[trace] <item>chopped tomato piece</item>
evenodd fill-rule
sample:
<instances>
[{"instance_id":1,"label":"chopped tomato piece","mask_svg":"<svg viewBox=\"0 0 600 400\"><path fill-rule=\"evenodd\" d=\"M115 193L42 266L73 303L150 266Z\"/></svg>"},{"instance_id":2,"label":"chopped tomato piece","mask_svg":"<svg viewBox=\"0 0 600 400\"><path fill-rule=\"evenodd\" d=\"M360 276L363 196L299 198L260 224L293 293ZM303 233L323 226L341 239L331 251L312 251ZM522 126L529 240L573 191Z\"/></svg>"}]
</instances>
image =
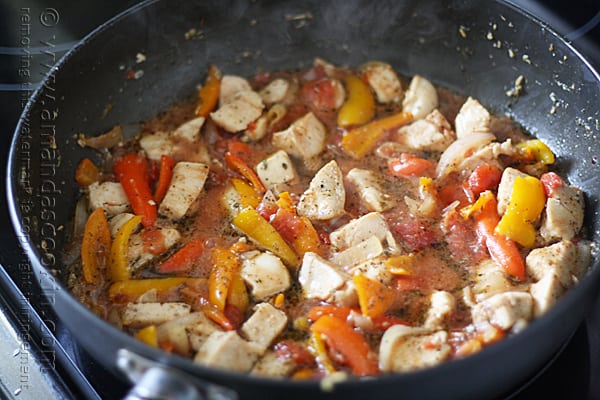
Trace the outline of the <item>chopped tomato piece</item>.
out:
<instances>
[{"instance_id":1,"label":"chopped tomato piece","mask_svg":"<svg viewBox=\"0 0 600 400\"><path fill-rule=\"evenodd\" d=\"M468 188L477 196L486 190L492 190L498 187L502 174L502 171L496 166L485 164L477 166L468 179Z\"/></svg>"},{"instance_id":2,"label":"chopped tomato piece","mask_svg":"<svg viewBox=\"0 0 600 400\"><path fill-rule=\"evenodd\" d=\"M549 172L544 174L539 178L542 184L547 198L552 197L556 190L558 188L564 185L562 180L559 175L553 172Z\"/></svg>"},{"instance_id":3,"label":"chopped tomato piece","mask_svg":"<svg viewBox=\"0 0 600 400\"><path fill-rule=\"evenodd\" d=\"M316 111L327 111L335 109L336 93L333 82L329 77L325 77L306 83L300 90L300 95L308 105L311 108Z\"/></svg>"},{"instance_id":4,"label":"chopped tomato piece","mask_svg":"<svg viewBox=\"0 0 600 400\"><path fill-rule=\"evenodd\" d=\"M424 176L433 177L433 163L428 160L416 157L408 153L402 153L399 159L393 159L388 162L388 166L390 174L397 177L415 177Z\"/></svg>"}]
</instances>

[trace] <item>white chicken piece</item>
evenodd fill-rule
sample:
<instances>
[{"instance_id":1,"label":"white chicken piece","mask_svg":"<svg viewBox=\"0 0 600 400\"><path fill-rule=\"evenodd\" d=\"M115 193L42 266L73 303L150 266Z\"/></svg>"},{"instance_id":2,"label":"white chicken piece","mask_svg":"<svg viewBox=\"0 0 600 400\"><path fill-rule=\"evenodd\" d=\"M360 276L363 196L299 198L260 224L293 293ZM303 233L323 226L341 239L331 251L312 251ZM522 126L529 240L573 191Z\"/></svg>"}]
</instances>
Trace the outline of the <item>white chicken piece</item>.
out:
<instances>
[{"instance_id":1,"label":"white chicken piece","mask_svg":"<svg viewBox=\"0 0 600 400\"><path fill-rule=\"evenodd\" d=\"M480 324L484 325L488 322L499 329L508 330L518 322L526 321L530 320L533 314L533 301L531 295L526 292L511 291L493 295L481 302L476 304L471 310L473 322L477 325Z\"/></svg>"},{"instance_id":2,"label":"white chicken piece","mask_svg":"<svg viewBox=\"0 0 600 400\"><path fill-rule=\"evenodd\" d=\"M382 371L387 372L399 372L412 371L421 369L439 364L448 358L451 354L452 348L448 341L448 333L444 331L433 332L428 329L417 327L409 327L401 325L394 325L386 330L381 341L379 351L379 366Z\"/></svg>"},{"instance_id":3,"label":"white chicken piece","mask_svg":"<svg viewBox=\"0 0 600 400\"><path fill-rule=\"evenodd\" d=\"M473 269L472 276L474 283L471 289L476 301L482 301L489 297L499 293L507 292L512 290L512 285L504 270L501 266L491 259L484 259Z\"/></svg>"},{"instance_id":4,"label":"white chicken piece","mask_svg":"<svg viewBox=\"0 0 600 400\"><path fill-rule=\"evenodd\" d=\"M340 270L338 266L324 259L315 253L311 252L306 252L303 257L302 265L299 271L298 280L303 290L304 295L308 298L315 299L326 300L332 296L336 290L342 287L348 278L347 274Z\"/></svg>"},{"instance_id":5,"label":"white chicken piece","mask_svg":"<svg viewBox=\"0 0 600 400\"><path fill-rule=\"evenodd\" d=\"M322 152L325 146L326 129L322 122L311 112L305 115L294 122L286 129L282 131L275 132L272 138L272 142L274 146L285 151L292 156L306 160L309 160Z\"/></svg>"},{"instance_id":6,"label":"white chicken piece","mask_svg":"<svg viewBox=\"0 0 600 400\"><path fill-rule=\"evenodd\" d=\"M195 362L211 367L221 368L233 371L245 373L250 371L262 353L262 349L257 345L244 340L234 331L230 331L224 332L218 331L211 334L199 349L194 359Z\"/></svg>"},{"instance_id":7,"label":"white chicken piece","mask_svg":"<svg viewBox=\"0 0 600 400\"><path fill-rule=\"evenodd\" d=\"M423 119L419 119L406 126L400 128L393 137L393 140L411 150L417 150L442 152L457 138L451 126L444 116L436 109L435 109Z\"/></svg>"},{"instance_id":8,"label":"white chicken piece","mask_svg":"<svg viewBox=\"0 0 600 400\"><path fill-rule=\"evenodd\" d=\"M89 191L88 194L89 204L91 209L103 208L107 215L108 216L112 216L117 214L124 213L130 210L130 204L121 184L117 182L107 182L109 181L100 183L95 182L88 186Z\"/></svg>"},{"instance_id":9,"label":"white chicken piece","mask_svg":"<svg viewBox=\"0 0 600 400\"><path fill-rule=\"evenodd\" d=\"M436 169L437 178L442 178L455 171L463 172L480 164L482 159L478 156L475 158L473 154L484 148L495 140L495 136L490 133L475 133L456 140L446 148L440 157Z\"/></svg>"},{"instance_id":10,"label":"white chicken piece","mask_svg":"<svg viewBox=\"0 0 600 400\"><path fill-rule=\"evenodd\" d=\"M402 100L403 92L400 80L392 66L384 62L372 61L360 67L360 71L362 75L376 95L378 102L383 104L394 103L398 103Z\"/></svg>"},{"instance_id":11,"label":"white chicken piece","mask_svg":"<svg viewBox=\"0 0 600 400\"><path fill-rule=\"evenodd\" d=\"M143 237L141 233L134 233L129 237L128 251L129 269L132 273L136 271L144 265L154 259L156 255L147 250L147 246L144 242ZM161 233L163 244L166 251L176 244L180 240L181 236L178 230L174 228L157 228L158 232Z\"/></svg>"},{"instance_id":12,"label":"white chicken piece","mask_svg":"<svg viewBox=\"0 0 600 400\"><path fill-rule=\"evenodd\" d=\"M190 162L178 162L174 167L170 185L158 209L159 213L173 220L177 220L185 216L185 215L201 193L208 174L209 168L206 164Z\"/></svg>"},{"instance_id":13,"label":"white chicken piece","mask_svg":"<svg viewBox=\"0 0 600 400\"><path fill-rule=\"evenodd\" d=\"M498 188L497 197L497 210L499 215L503 215L505 212L511 199L514 185L514 182L517 177L528 177L529 175L516 169L511 167L507 167L503 172Z\"/></svg>"},{"instance_id":14,"label":"white chicken piece","mask_svg":"<svg viewBox=\"0 0 600 400\"><path fill-rule=\"evenodd\" d=\"M430 305L424 325L424 327L434 329L439 329L443 327L443 322L446 317L456 309L456 300L452 294L446 291L434 291L430 297Z\"/></svg>"},{"instance_id":15,"label":"white chicken piece","mask_svg":"<svg viewBox=\"0 0 600 400\"><path fill-rule=\"evenodd\" d=\"M551 273L549 273L544 275L541 279L531 285L529 291L533 300L533 314L536 318L542 315L554 306L560 297L565 293L566 289L562 284L558 276Z\"/></svg>"},{"instance_id":16,"label":"white chicken piece","mask_svg":"<svg viewBox=\"0 0 600 400\"><path fill-rule=\"evenodd\" d=\"M269 303L264 302L256 305L253 313L244 323L241 328L241 332L245 339L262 349L261 355L283 331L287 324L287 314L283 311L279 310Z\"/></svg>"},{"instance_id":17,"label":"white chicken piece","mask_svg":"<svg viewBox=\"0 0 600 400\"><path fill-rule=\"evenodd\" d=\"M347 173L346 177L349 182L354 185L360 197L362 204L370 211L382 212L394 206L394 203L391 197L384 190L384 179L373 172L369 170L357 168L353 168Z\"/></svg>"},{"instance_id":18,"label":"white chicken piece","mask_svg":"<svg viewBox=\"0 0 600 400\"><path fill-rule=\"evenodd\" d=\"M273 295L284 291L288 289L290 285L290 275L288 270L279 258L273 254L255 251L242 253L243 262L242 263L242 277L251 287L252 296L258 300L265 300Z\"/></svg>"},{"instance_id":19,"label":"white chicken piece","mask_svg":"<svg viewBox=\"0 0 600 400\"><path fill-rule=\"evenodd\" d=\"M219 331L223 330L202 312L199 313L203 315L194 325L187 327L189 345L191 349L197 352L202 346L208 337L213 333Z\"/></svg>"},{"instance_id":20,"label":"white chicken piece","mask_svg":"<svg viewBox=\"0 0 600 400\"><path fill-rule=\"evenodd\" d=\"M252 375L270 377L286 377L293 371L296 366L296 364L291 358L278 356L276 352L269 350L258 361L251 370L250 374Z\"/></svg>"},{"instance_id":21,"label":"white chicken piece","mask_svg":"<svg viewBox=\"0 0 600 400\"><path fill-rule=\"evenodd\" d=\"M518 149L513 144L511 139L508 139L502 142L491 142L480 148L474 150L472 154L464 158L458 165L456 169L466 176L476 169L475 168L483 164L498 166L501 170L505 168L500 159L500 155L505 155L510 157L514 157L518 153ZM476 136L485 135L493 136L493 134L481 133L474 133L474 134L467 136L466 139Z\"/></svg>"},{"instance_id":22,"label":"white chicken piece","mask_svg":"<svg viewBox=\"0 0 600 400\"><path fill-rule=\"evenodd\" d=\"M120 228L129 220L135 216L134 214L130 213L121 213L114 216L108 220L110 232L111 232L111 237L115 237Z\"/></svg>"},{"instance_id":23,"label":"white chicken piece","mask_svg":"<svg viewBox=\"0 0 600 400\"><path fill-rule=\"evenodd\" d=\"M283 101L290 88L290 83L286 80L281 78L277 78L270 82L263 88L259 91L259 95L260 95L264 103L268 106Z\"/></svg>"},{"instance_id":24,"label":"white chicken piece","mask_svg":"<svg viewBox=\"0 0 600 400\"><path fill-rule=\"evenodd\" d=\"M273 191L273 193L278 194L289 189L289 184L295 180L297 176L292 162L287 153L283 150L279 150L258 163L255 168L258 176L267 189Z\"/></svg>"},{"instance_id":25,"label":"white chicken piece","mask_svg":"<svg viewBox=\"0 0 600 400\"><path fill-rule=\"evenodd\" d=\"M311 181L308 188L301 197L297 206L297 211L299 215L308 217L313 220L329 220L344 214L345 201L346 195L342 173L336 161L332 160L321 168L315 175Z\"/></svg>"},{"instance_id":26,"label":"white chicken piece","mask_svg":"<svg viewBox=\"0 0 600 400\"><path fill-rule=\"evenodd\" d=\"M371 237L359 243L340 252L332 254L331 261L340 266L345 267L352 267L384 254L384 249L380 240L380 239L375 236L371 236Z\"/></svg>"},{"instance_id":27,"label":"white chicken piece","mask_svg":"<svg viewBox=\"0 0 600 400\"><path fill-rule=\"evenodd\" d=\"M410 112L415 120L421 119L438 107L438 96L435 87L426 79L419 75L415 75L412 79L406 92L403 102L403 111Z\"/></svg>"},{"instance_id":28,"label":"white chicken piece","mask_svg":"<svg viewBox=\"0 0 600 400\"><path fill-rule=\"evenodd\" d=\"M385 241L391 250L393 251L398 247L383 215L377 212L372 212L352 220L330 234L330 242L337 250L345 249L357 245L374 236L380 241Z\"/></svg>"},{"instance_id":29,"label":"white chicken piece","mask_svg":"<svg viewBox=\"0 0 600 400\"><path fill-rule=\"evenodd\" d=\"M456 135L459 139L474 133L486 133L490 132L490 126L491 116L487 109L476 100L470 97L469 97L462 106L455 119Z\"/></svg>"},{"instance_id":30,"label":"white chicken piece","mask_svg":"<svg viewBox=\"0 0 600 400\"><path fill-rule=\"evenodd\" d=\"M197 117L186 122L181 125L171 133L160 131L145 135L139 141L140 145L149 159L156 161L160 160L162 155L166 155L176 159L185 159L186 161L203 162L208 162L209 158L208 151L200 133L200 131L206 119L202 117Z\"/></svg>"},{"instance_id":31,"label":"white chicken piece","mask_svg":"<svg viewBox=\"0 0 600 400\"><path fill-rule=\"evenodd\" d=\"M359 306L358 297L356 290L356 286L352 280L347 280L342 287L334 292L327 301L336 305L344 307L355 308Z\"/></svg>"},{"instance_id":32,"label":"white chicken piece","mask_svg":"<svg viewBox=\"0 0 600 400\"><path fill-rule=\"evenodd\" d=\"M132 328L142 328L151 325L158 325L168 321L185 315L190 313L191 306L185 303L175 303L128 303L123 310L121 318L123 325Z\"/></svg>"},{"instance_id":33,"label":"white chicken piece","mask_svg":"<svg viewBox=\"0 0 600 400\"><path fill-rule=\"evenodd\" d=\"M355 275L361 275L366 277L370 279L386 285L391 283L393 279L393 274L390 273L388 268L385 263L387 257L382 256L378 256L373 258L366 260L352 267L350 271Z\"/></svg>"},{"instance_id":34,"label":"white chicken piece","mask_svg":"<svg viewBox=\"0 0 600 400\"><path fill-rule=\"evenodd\" d=\"M584 217L584 209L585 205L583 192L574 186L566 186L557 187L552 196L547 199L545 210L543 214L542 224L540 228L540 234L545 241L549 242L561 239L566 240L570 240L578 233L582 226Z\"/></svg>"},{"instance_id":35,"label":"white chicken piece","mask_svg":"<svg viewBox=\"0 0 600 400\"><path fill-rule=\"evenodd\" d=\"M261 115L264 108L264 105L259 94L251 90L241 91L236 93L231 100L222 105L215 111L210 114L211 117L216 124L229 132L234 133L242 131L248 127L248 125L258 119Z\"/></svg>"},{"instance_id":36,"label":"white chicken piece","mask_svg":"<svg viewBox=\"0 0 600 400\"><path fill-rule=\"evenodd\" d=\"M175 352L182 355L188 355L192 349L196 350L191 345L191 338L188 337L188 333L198 334L198 332L202 332L205 339L212 332L221 330L216 324L206 317L203 312L194 312L172 319L162 324L157 327L157 337L159 343L169 342L173 347Z\"/></svg>"},{"instance_id":37,"label":"white chicken piece","mask_svg":"<svg viewBox=\"0 0 600 400\"><path fill-rule=\"evenodd\" d=\"M228 103L233 100L234 96L238 93L244 91L251 91L252 88L248 80L242 77L234 75L223 75L221 81L220 85L219 100L219 105L220 107Z\"/></svg>"}]
</instances>

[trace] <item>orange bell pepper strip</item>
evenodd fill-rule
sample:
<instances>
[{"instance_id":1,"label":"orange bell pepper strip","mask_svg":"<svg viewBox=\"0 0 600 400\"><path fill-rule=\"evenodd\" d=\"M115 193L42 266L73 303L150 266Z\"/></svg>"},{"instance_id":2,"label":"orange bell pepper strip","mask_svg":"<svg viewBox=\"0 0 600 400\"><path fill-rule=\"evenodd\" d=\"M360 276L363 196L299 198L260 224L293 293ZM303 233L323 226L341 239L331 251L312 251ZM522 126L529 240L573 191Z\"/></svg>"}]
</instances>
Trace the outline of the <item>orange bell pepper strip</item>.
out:
<instances>
[{"instance_id":1,"label":"orange bell pepper strip","mask_svg":"<svg viewBox=\"0 0 600 400\"><path fill-rule=\"evenodd\" d=\"M164 155L161 156L159 175L158 183L154 195L154 199L156 203L160 203L164 197L169 187L172 177L172 172L175 165L175 161L171 157Z\"/></svg>"},{"instance_id":2,"label":"orange bell pepper strip","mask_svg":"<svg viewBox=\"0 0 600 400\"><path fill-rule=\"evenodd\" d=\"M239 213L232 221L233 225L240 231L246 235L261 247L272 252L279 257L289 266L296 267L299 263L299 259L295 252L286 242L275 228L267 221L253 208L246 208Z\"/></svg>"},{"instance_id":3,"label":"orange bell pepper strip","mask_svg":"<svg viewBox=\"0 0 600 400\"><path fill-rule=\"evenodd\" d=\"M350 129L342 139L341 145L345 152L356 159L360 159L366 155L377 143L383 136L386 131L393 128L397 128L412 122L413 118L412 114L408 112L399 112L399 113L376 120L356 128Z\"/></svg>"},{"instance_id":4,"label":"orange bell pepper strip","mask_svg":"<svg viewBox=\"0 0 600 400\"><path fill-rule=\"evenodd\" d=\"M117 233L111 246L110 257L110 274L113 281L120 281L130 279L131 275L129 270L128 249L129 238L136 229L142 220L142 216L134 216L122 225Z\"/></svg>"},{"instance_id":5,"label":"orange bell pepper strip","mask_svg":"<svg viewBox=\"0 0 600 400\"><path fill-rule=\"evenodd\" d=\"M79 164L76 170L75 177L76 182L81 186L88 186L93 183L98 181L101 173L99 168L88 158L84 158Z\"/></svg>"},{"instance_id":6,"label":"orange bell pepper strip","mask_svg":"<svg viewBox=\"0 0 600 400\"><path fill-rule=\"evenodd\" d=\"M103 208L97 208L88 218L85 226L81 248L81 254L82 270L84 281L89 284L98 284L101 280L101 272L107 267L111 246L111 238L109 226Z\"/></svg>"},{"instance_id":7,"label":"orange bell pepper strip","mask_svg":"<svg viewBox=\"0 0 600 400\"><path fill-rule=\"evenodd\" d=\"M136 279L116 281L110 285L108 293L110 300L117 303L132 302L137 300L143 294L151 290L156 290L159 295L173 289L186 284L204 284L206 279L197 278L175 277L170 277L166 278L158 278Z\"/></svg>"},{"instance_id":8,"label":"orange bell pepper strip","mask_svg":"<svg viewBox=\"0 0 600 400\"><path fill-rule=\"evenodd\" d=\"M158 272L163 273L167 273L186 272L191 270L195 263L202 254L205 246L205 242L204 238L196 238L186 244L176 252L159 265Z\"/></svg>"},{"instance_id":9,"label":"orange bell pepper strip","mask_svg":"<svg viewBox=\"0 0 600 400\"><path fill-rule=\"evenodd\" d=\"M223 311L216 308L210 305L204 305L201 309L206 316L225 330L229 331L235 329L235 327L227 317Z\"/></svg>"},{"instance_id":10,"label":"orange bell pepper strip","mask_svg":"<svg viewBox=\"0 0 600 400\"><path fill-rule=\"evenodd\" d=\"M248 292L245 283L239 270L233 275L231 282L227 295L226 304L234 307L238 309L243 315L247 309L250 303Z\"/></svg>"},{"instance_id":11,"label":"orange bell pepper strip","mask_svg":"<svg viewBox=\"0 0 600 400\"><path fill-rule=\"evenodd\" d=\"M266 189L262 182L256 174L254 170L244 161L238 156L228 151L225 154L225 160L228 166L235 171L242 175L245 179L249 181L258 194L263 195L266 191Z\"/></svg>"},{"instance_id":12,"label":"orange bell pepper strip","mask_svg":"<svg viewBox=\"0 0 600 400\"><path fill-rule=\"evenodd\" d=\"M369 317L375 317L383 315L391 306L395 298L395 293L394 289L383 284L376 280L371 279L363 275L354 275L353 280L356 287L356 291L362 314Z\"/></svg>"},{"instance_id":13,"label":"orange bell pepper strip","mask_svg":"<svg viewBox=\"0 0 600 400\"><path fill-rule=\"evenodd\" d=\"M157 205L150 190L149 180L149 165L147 159L136 154L129 154L116 161L114 165L114 170L125 192L135 214L143 216L142 223L145 227L150 227L154 225L157 217Z\"/></svg>"},{"instance_id":14,"label":"orange bell pepper strip","mask_svg":"<svg viewBox=\"0 0 600 400\"><path fill-rule=\"evenodd\" d=\"M226 302L235 274L239 272L240 268L239 260L237 255L226 248L217 247L212 250L212 256L213 266L209 278L209 302L219 310L222 311L225 309Z\"/></svg>"},{"instance_id":15,"label":"orange bell pepper strip","mask_svg":"<svg viewBox=\"0 0 600 400\"><path fill-rule=\"evenodd\" d=\"M198 105L195 112L196 116L201 117L207 117L215 108L218 102L219 98L221 82L221 71L214 65L210 65L205 83L199 91L198 94Z\"/></svg>"},{"instance_id":16,"label":"orange bell pepper strip","mask_svg":"<svg viewBox=\"0 0 600 400\"><path fill-rule=\"evenodd\" d=\"M322 305L318 306L315 306L310 309L306 317L313 322L317 320L322 316L327 315L335 317L345 321L353 310L353 308L330 305Z\"/></svg>"},{"instance_id":17,"label":"orange bell pepper strip","mask_svg":"<svg viewBox=\"0 0 600 400\"><path fill-rule=\"evenodd\" d=\"M150 325L138 331L134 336L134 337L152 347L158 348L158 340L157 329L155 325Z\"/></svg>"},{"instance_id":18,"label":"orange bell pepper strip","mask_svg":"<svg viewBox=\"0 0 600 400\"><path fill-rule=\"evenodd\" d=\"M348 75L345 80L345 84L348 95L346 100L341 107L338 114L337 124L342 127L347 127L355 125L361 125L370 121L375 116L375 99L367 83L355 75Z\"/></svg>"},{"instance_id":19,"label":"orange bell pepper strip","mask_svg":"<svg viewBox=\"0 0 600 400\"><path fill-rule=\"evenodd\" d=\"M321 248L321 242L318 234L311 222L307 217L299 216L292 210L283 208L279 208L271 222L272 225L301 257L307 252L312 252L319 253Z\"/></svg>"},{"instance_id":20,"label":"orange bell pepper strip","mask_svg":"<svg viewBox=\"0 0 600 400\"><path fill-rule=\"evenodd\" d=\"M483 239L490 255L493 260L503 267L507 274L520 282L525 279L525 264L523 259L515 242L505 236L495 233L495 229L500 219L497 212L497 201L494 195L490 191L486 191L482 193L470 212L474 218L476 231L479 237Z\"/></svg>"},{"instance_id":21,"label":"orange bell pepper strip","mask_svg":"<svg viewBox=\"0 0 600 400\"><path fill-rule=\"evenodd\" d=\"M374 375L379 372L377 362L367 341L361 334L357 332L343 320L329 315L324 315L315 322L310 329L311 331L325 336L325 340L330 347L341 354L352 370L354 374L359 376Z\"/></svg>"}]
</instances>

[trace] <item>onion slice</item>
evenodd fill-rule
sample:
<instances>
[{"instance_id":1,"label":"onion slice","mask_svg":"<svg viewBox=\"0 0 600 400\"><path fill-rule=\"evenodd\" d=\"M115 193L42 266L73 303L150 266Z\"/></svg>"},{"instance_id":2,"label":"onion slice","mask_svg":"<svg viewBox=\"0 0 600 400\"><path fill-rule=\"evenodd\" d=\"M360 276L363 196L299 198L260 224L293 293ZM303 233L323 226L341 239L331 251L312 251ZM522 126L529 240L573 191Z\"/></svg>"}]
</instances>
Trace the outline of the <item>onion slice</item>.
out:
<instances>
[{"instance_id":1,"label":"onion slice","mask_svg":"<svg viewBox=\"0 0 600 400\"><path fill-rule=\"evenodd\" d=\"M476 150L492 142L496 137L490 133L474 133L456 140L443 152L439 160L436 170L436 174L438 178L442 178L455 170L460 165L462 161Z\"/></svg>"}]
</instances>

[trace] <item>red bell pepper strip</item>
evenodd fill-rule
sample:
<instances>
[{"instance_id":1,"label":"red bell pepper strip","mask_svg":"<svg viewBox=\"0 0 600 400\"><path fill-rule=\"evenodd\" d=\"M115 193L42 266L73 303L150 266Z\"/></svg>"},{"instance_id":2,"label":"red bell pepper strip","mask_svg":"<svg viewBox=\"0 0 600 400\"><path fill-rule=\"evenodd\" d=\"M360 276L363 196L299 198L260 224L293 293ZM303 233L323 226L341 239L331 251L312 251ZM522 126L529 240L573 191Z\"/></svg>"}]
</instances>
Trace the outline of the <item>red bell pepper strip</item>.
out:
<instances>
[{"instance_id":1,"label":"red bell pepper strip","mask_svg":"<svg viewBox=\"0 0 600 400\"><path fill-rule=\"evenodd\" d=\"M171 157L164 155L161 156L159 177L157 186L154 195L154 199L156 203L160 203L164 197L169 187L171 181L172 175L172 171L175 165L175 161Z\"/></svg>"},{"instance_id":2,"label":"red bell pepper strip","mask_svg":"<svg viewBox=\"0 0 600 400\"><path fill-rule=\"evenodd\" d=\"M204 250L205 244L204 238L196 238L186 244L180 249L164 261L158 268L158 272L165 273L186 272L191 270L194 264L202 254Z\"/></svg>"},{"instance_id":3,"label":"red bell pepper strip","mask_svg":"<svg viewBox=\"0 0 600 400\"><path fill-rule=\"evenodd\" d=\"M228 166L235 171L239 173L250 182L256 191L262 196L266 191L266 189L262 182L251 167L244 161L238 156L228 151L225 154L225 160Z\"/></svg>"},{"instance_id":4,"label":"red bell pepper strip","mask_svg":"<svg viewBox=\"0 0 600 400\"><path fill-rule=\"evenodd\" d=\"M116 161L114 166L114 170L130 202L135 214L142 216L142 223L144 227L150 227L154 225L157 217L157 206L150 189L149 180L149 165L147 159L136 154L129 154Z\"/></svg>"}]
</instances>

